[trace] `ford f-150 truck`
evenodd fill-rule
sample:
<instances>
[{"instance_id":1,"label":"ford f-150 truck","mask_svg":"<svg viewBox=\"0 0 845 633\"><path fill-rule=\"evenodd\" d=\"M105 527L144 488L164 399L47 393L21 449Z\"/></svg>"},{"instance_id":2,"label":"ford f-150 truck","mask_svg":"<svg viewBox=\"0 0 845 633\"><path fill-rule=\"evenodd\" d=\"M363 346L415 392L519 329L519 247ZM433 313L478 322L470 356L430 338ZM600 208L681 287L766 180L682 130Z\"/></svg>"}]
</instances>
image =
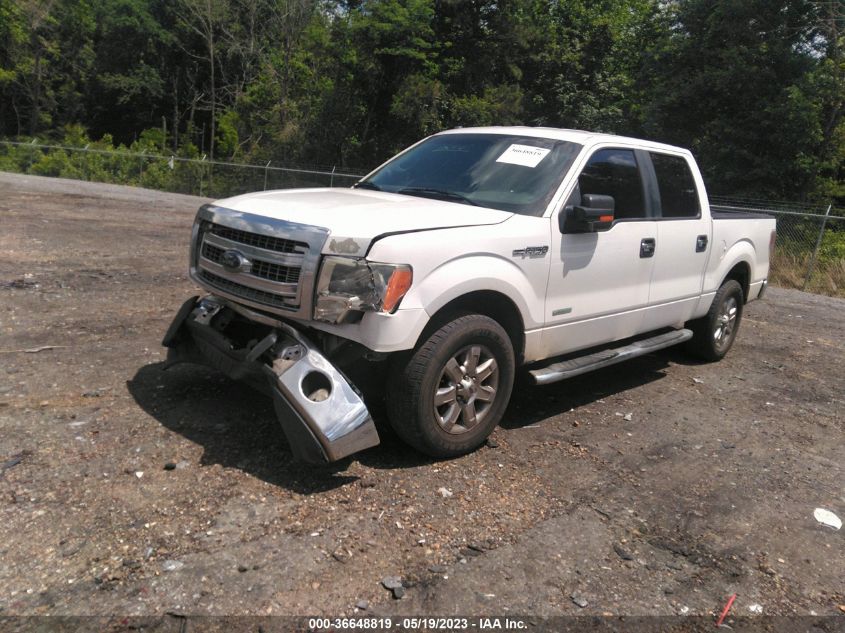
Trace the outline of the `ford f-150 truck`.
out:
<instances>
[{"instance_id":1,"label":"ford f-150 truck","mask_svg":"<svg viewBox=\"0 0 845 633\"><path fill-rule=\"evenodd\" d=\"M775 237L775 220L764 216L711 213L701 174L689 150L641 140L579 131L522 127L455 129L425 138L374 170L352 187L267 191L233 197L201 207L191 237L190 277L209 294L184 303L165 336L169 363L202 362L269 393L294 455L308 462L334 461L379 443L378 434L355 376L378 376L389 419L399 436L419 450L436 457L456 456L480 446L503 417L519 367L538 384L547 384L679 343L706 360L722 359L734 342L746 303L763 296Z\"/></svg>"}]
</instances>

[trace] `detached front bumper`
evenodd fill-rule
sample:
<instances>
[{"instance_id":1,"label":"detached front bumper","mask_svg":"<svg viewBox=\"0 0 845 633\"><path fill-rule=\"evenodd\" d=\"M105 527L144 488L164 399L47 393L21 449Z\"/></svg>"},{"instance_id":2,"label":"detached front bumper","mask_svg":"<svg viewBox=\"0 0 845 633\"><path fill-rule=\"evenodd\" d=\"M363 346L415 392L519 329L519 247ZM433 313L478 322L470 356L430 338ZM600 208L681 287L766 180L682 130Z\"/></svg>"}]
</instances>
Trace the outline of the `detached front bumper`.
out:
<instances>
[{"instance_id":1,"label":"detached front bumper","mask_svg":"<svg viewBox=\"0 0 845 633\"><path fill-rule=\"evenodd\" d=\"M272 396L276 413L295 457L309 463L332 462L378 444L379 438L373 421L360 395L339 370L293 327L231 303L224 299L210 295L201 299L191 298L180 309L166 334L162 344L168 348L167 366L185 362L209 365Z\"/></svg>"}]
</instances>

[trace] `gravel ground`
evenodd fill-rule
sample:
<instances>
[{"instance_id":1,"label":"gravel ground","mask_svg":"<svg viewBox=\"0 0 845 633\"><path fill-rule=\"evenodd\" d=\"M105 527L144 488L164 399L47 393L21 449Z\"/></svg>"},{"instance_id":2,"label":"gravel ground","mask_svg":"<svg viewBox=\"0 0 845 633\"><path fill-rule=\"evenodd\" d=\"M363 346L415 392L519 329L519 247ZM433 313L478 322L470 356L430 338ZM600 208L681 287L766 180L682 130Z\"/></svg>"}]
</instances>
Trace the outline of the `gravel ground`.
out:
<instances>
[{"instance_id":1,"label":"gravel ground","mask_svg":"<svg viewBox=\"0 0 845 633\"><path fill-rule=\"evenodd\" d=\"M719 364L696 364L674 349L548 387L518 386L505 419L488 446L460 459L432 463L387 434L380 446L330 468L295 464L267 399L202 367L180 366L162 372L161 336L181 301L196 293L185 273L190 224L201 199L114 186L0 173L0 590L0 615L321 614L421 614L656 615L717 613L734 592L736 614L835 614L845 611L845 531L823 527L812 516L818 506L845 517L843 401L845 390L845 301L774 288L765 300L750 304L733 352ZM381 581L396 576L403 589L387 590Z\"/></svg>"}]
</instances>

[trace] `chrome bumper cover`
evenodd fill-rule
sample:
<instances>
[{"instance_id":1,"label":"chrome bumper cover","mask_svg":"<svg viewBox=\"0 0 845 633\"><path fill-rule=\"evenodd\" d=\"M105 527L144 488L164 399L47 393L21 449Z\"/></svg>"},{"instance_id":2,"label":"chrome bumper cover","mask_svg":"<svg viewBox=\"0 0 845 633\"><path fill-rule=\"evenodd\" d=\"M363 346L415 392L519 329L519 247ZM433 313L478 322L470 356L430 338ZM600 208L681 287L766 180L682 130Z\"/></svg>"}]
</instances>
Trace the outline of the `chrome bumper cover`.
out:
<instances>
[{"instance_id":1,"label":"chrome bumper cover","mask_svg":"<svg viewBox=\"0 0 845 633\"><path fill-rule=\"evenodd\" d=\"M332 462L378 444L379 438L373 421L360 395L336 367L297 330L281 321L249 319L254 322L264 322L266 334L262 339L242 347L225 333L230 320L245 316L242 307L210 294L202 299L191 298L179 309L162 342L168 349L167 366L184 362L210 365L234 379L241 380L272 396L276 413L295 457L309 463Z\"/></svg>"}]
</instances>

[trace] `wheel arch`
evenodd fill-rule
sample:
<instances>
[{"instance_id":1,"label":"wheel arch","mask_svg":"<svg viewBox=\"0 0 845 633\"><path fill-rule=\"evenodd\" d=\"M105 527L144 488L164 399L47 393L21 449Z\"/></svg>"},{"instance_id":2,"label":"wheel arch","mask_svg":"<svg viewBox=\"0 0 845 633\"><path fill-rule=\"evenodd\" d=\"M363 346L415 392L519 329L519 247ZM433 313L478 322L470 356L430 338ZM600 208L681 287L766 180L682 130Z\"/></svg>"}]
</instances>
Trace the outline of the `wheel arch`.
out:
<instances>
[{"instance_id":1,"label":"wheel arch","mask_svg":"<svg viewBox=\"0 0 845 633\"><path fill-rule=\"evenodd\" d=\"M748 303L751 274L751 268L747 261L741 260L732 267L721 282L719 287L729 280L734 280L739 283L743 293L743 303Z\"/></svg>"},{"instance_id":2,"label":"wheel arch","mask_svg":"<svg viewBox=\"0 0 845 633\"><path fill-rule=\"evenodd\" d=\"M516 304L505 294L491 290L477 290L462 295L449 301L434 313L418 339L417 345L423 342L435 331L443 325L457 316L464 314L480 314L488 317L499 323L507 333L513 346L517 366L521 365L525 348L525 328L522 315Z\"/></svg>"}]
</instances>

